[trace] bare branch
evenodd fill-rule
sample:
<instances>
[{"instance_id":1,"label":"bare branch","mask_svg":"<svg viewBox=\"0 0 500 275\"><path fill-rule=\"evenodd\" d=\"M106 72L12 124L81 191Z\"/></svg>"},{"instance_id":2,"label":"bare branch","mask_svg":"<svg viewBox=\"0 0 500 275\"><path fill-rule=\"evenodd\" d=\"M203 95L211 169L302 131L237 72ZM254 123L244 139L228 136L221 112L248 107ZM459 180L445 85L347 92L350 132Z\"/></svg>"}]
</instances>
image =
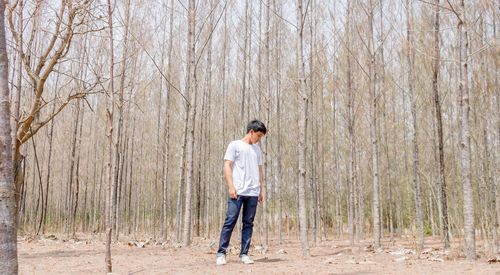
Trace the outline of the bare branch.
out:
<instances>
[{"instance_id":1,"label":"bare branch","mask_svg":"<svg viewBox=\"0 0 500 275\"><path fill-rule=\"evenodd\" d=\"M189 101L179 89L174 85L173 84L168 77L164 74L162 70L151 55L140 41L133 33L134 32L130 31L130 34L135 41L139 44L146 54L150 59L151 60L158 71L168 84L169 85L182 97L189 106L191 105Z\"/></svg>"}]
</instances>

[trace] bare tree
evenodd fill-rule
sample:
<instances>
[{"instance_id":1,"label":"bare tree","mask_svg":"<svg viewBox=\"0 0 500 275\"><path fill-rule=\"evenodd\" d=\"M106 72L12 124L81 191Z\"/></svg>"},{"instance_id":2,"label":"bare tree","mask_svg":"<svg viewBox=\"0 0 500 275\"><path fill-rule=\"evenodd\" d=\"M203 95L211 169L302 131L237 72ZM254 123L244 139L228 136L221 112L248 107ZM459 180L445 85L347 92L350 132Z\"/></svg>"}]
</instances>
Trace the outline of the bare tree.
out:
<instances>
[{"instance_id":1,"label":"bare tree","mask_svg":"<svg viewBox=\"0 0 500 275\"><path fill-rule=\"evenodd\" d=\"M170 123L171 93L172 89L170 85L167 85L166 104L165 113L164 128L164 132L163 136L164 140L164 146L163 150L164 154L164 159L163 168L164 166L162 185L163 183L162 196L162 231L161 235L166 241L167 237L167 230L168 224L167 220L168 204L168 185L169 165L170 137ZM173 66L172 62L173 40L173 21L174 1L172 0L170 2L169 35L169 39L167 51L167 75L170 79L172 76L172 70Z\"/></svg>"},{"instance_id":2,"label":"bare tree","mask_svg":"<svg viewBox=\"0 0 500 275\"><path fill-rule=\"evenodd\" d=\"M348 231L351 246L354 246L355 226L355 191L357 178L355 169L356 165L356 161L355 156L356 152L355 127L355 117L354 106L355 102L352 78L352 60L350 51L351 43L351 31L352 9L352 3L350 1L347 5L345 30L346 38L345 48L350 53L346 55L346 60L347 66L346 70L347 78L347 92L348 96L347 105L347 125L349 136L349 161L348 168L349 172L348 179L348 221Z\"/></svg>"},{"instance_id":3,"label":"bare tree","mask_svg":"<svg viewBox=\"0 0 500 275\"><path fill-rule=\"evenodd\" d=\"M72 185L78 178L78 174L74 171L76 170L77 154L77 144L79 123L80 113L81 108L79 102L77 102L76 107L74 119L73 131L71 139L71 150L69 163L69 172L67 190L68 195L66 199L65 228L66 233L70 236L70 230L73 234L72 226L74 221L73 210L73 204L77 199L75 194L74 189L77 190L78 187Z\"/></svg>"},{"instance_id":4,"label":"bare tree","mask_svg":"<svg viewBox=\"0 0 500 275\"><path fill-rule=\"evenodd\" d=\"M107 3L108 18L109 38L110 60L109 64L110 66L109 70L110 76L109 84L108 88L109 98L107 98L106 115L106 119L107 129L106 134L107 140L106 144L107 148L106 157L106 176L105 180L106 184L106 200L105 215L106 251L105 256L106 268L106 272L112 272L111 246L112 230L114 222L113 218L113 214L115 211L115 198L114 194L116 181L115 178L116 174L115 173L117 143L115 138L114 129L114 107L115 103L114 78L114 49L113 26L113 7L112 0L108 0Z\"/></svg>"},{"instance_id":5,"label":"bare tree","mask_svg":"<svg viewBox=\"0 0 500 275\"><path fill-rule=\"evenodd\" d=\"M433 74L432 84L435 110L435 122L437 126L439 157L439 181L438 192L439 196L441 213L440 212L441 219L441 235L444 242L444 246L446 249L450 247L449 231L448 224L447 195L446 187L445 166L444 152L443 133L442 113L441 108L441 102L439 92L439 87L438 83L440 70L440 34L439 36L440 28L440 1L436 0L435 3L434 28L434 51Z\"/></svg>"},{"instance_id":6,"label":"bare tree","mask_svg":"<svg viewBox=\"0 0 500 275\"><path fill-rule=\"evenodd\" d=\"M308 257L310 253L307 237L307 228L306 205L305 196L306 174L306 156L307 146L306 142L307 128L307 111L309 96L306 87L304 55L303 36L305 17L302 0L297 0L297 15L297 33L296 40L297 62L298 81L299 99L300 104L299 111L299 137L298 148L299 154L298 158L299 170L298 194L299 200L299 217L300 237L303 256Z\"/></svg>"},{"instance_id":7,"label":"bare tree","mask_svg":"<svg viewBox=\"0 0 500 275\"><path fill-rule=\"evenodd\" d=\"M21 102L21 98L23 78L23 61L21 52L17 52L17 76L16 83L17 87L16 92L12 91L13 96L12 109L12 125L13 129L12 134L12 138L15 142L17 136L17 132L19 121ZM20 0L18 6L18 26L19 40L15 40L17 48L22 48L23 42L23 36L24 14L24 0ZM15 150L15 143L13 143L13 150Z\"/></svg>"},{"instance_id":8,"label":"bare tree","mask_svg":"<svg viewBox=\"0 0 500 275\"><path fill-rule=\"evenodd\" d=\"M282 102L281 95L281 50L282 52L281 46L282 32L278 21L274 23L275 46L276 54L274 65L275 74L276 106L277 134L276 132L277 148L277 155L274 164L276 166L275 173L275 183L277 190L278 210L278 240L281 244L283 236L283 212L282 177L282 140L281 123L282 117L281 106ZM277 12L279 17L281 12L281 6L278 7L276 1L273 0L273 7ZM267 9L271 9L269 5Z\"/></svg>"},{"instance_id":9,"label":"bare tree","mask_svg":"<svg viewBox=\"0 0 500 275\"><path fill-rule=\"evenodd\" d=\"M114 194L115 208L113 212L113 233L115 241L117 241L119 236L120 208L120 204L122 200L121 191L123 184L123 174L124 176L123 162L125 155L125 151L123 150L125 137L126 133L124 128L125 82L127 70L127 64L129 51L130 11L131 0L128 0L123 3L123 7L125 12L125 18L123 24L124 29L121 62L118 99L117 104L117 114L115 150L116 157L115 158L115 163L113 173L115 173L113 196Z\"/></svg>"},{"instance_id":10,"label":"bare tree","mask_svg":"<svg viewBox=\"0 0 500 275\"><path fill-rule=\"evenodd\" d=\"M377 109L378 97L376 84L377 86L376 57L374 34L374 6L371 0L370 1L369 10L364 12L368 13L369 20L369 31L368 29L369 36L368 40L369 62L369 75L370 81L369 85L370 97L370 132L372 152L372 175L373 197L373 206L372 210L373 224L373 231L374 245L377 249L381 246L380 242L381 236L380 205L379 179L378 164L378 140L377 117Z\"/></svg>"},{"instance_id":11,"label":"bare tree","mask_svg":"<svg viewBox=\"0 0 500 275\"><path fill-rule=\"evenodd\" d=\"M413 166L413 172L414 194L416 216L416 220L418 240L418 248L419 250L423 249L424 241L424 234L422 210L420 178L419 171L420 168L419 163L419 150L417 137L418 135L416 99L414 88L415 80L413 72L415 55L414 54L412 18L413 17L412 12L413 8L411 4L412 0L406 0L407 30L407 54L408 92L410 99L412 122Z\"/></svg>"},{"instance_id":12,"label":"bare tree","mask_svg":"<svg viewBox=\"0 0 500 275\"><path fill-rule=\"evenodd\" d=\"M468 27L464 0L460 0L460 14L456 13L458 20L458 35L459 63L459 73L460 77L459 88L459 105L461 113L460 122L460 158L462 178L464 203L463 205L464 211L464 219L465 245L464 249L465 255L468 260L476 260L475 232L474 211L474 206L471 182L471 163L469 121L469 114L470 110L469 101L469 77L468 60L469 48Z\"/></svg>"},{"instance_id":13,"label":"bare tree","mask_svg":"<svg viewBox=\"0 0 500 275\"><path fill-rule=\"evenodd\" d=\"M51 178L51 164L53 148L54 126L54 121L53 119L50 123L49 132L49 145L47 163L47 172L45 181L46 185L45 190L46 190L45 195L45 199L44 201L45 203L42 209L42 215L41 220L42 232L44 232L47 221L46 217L47 215L47 208L49 196L49 190ZM59 82L59 76L56 81L55 87L56 92L57 90ZM56 105L54 103L51 112L54 113ZM56 93L55 91L54 100L57 96L57 91Z\"/></svg>"},{"instance_id":14,"label":"bare tree","mask_svg":"<svg viewBox=\"0 0 500 275\"><path fill-rule=\"evenodd\" d=\"M0 149L0 244L0 274L18 274L17 247L17 235L16 210L15 191L11 145L12 141L10 119L11 112L10 107L10 97L8 77L8 63L5 34L5 2L1 0L0 5Z\"/></svg>"},{"instance_id":15,"label":"bare tree","mask_svg":"<svg viewBox=\"0 0 500 275\"><path fill-rule=\"evenodd\" d=\"M21 150L21 145L34 135L51 120L64 109L64 108L71 100L84 97L86 93L77 93L69 95L65 101L58 107L55 113L51 113L45 118L40 118L41 110L47 105L43 103L42 96L45 90L47 80L54 71L55 65L61 62L63 58L67 55L71 46L73 38L79 27L87 15L87 10L92 1L86 1L73 5L72 1L62 1L56 15L57 20L55 22L54 29L48 44L42 51L42 55L33 61L31 54L35 47L33 42L36 32L40 30L33 26L29 41L26 43L26 50L23 46L17 49L20 53L23 61L23 66L30 79L33 89L34 96L31 103L29 110L19 121L14 153L14 164L16 184L16 194L20 194L20 191L23 183L21 162L22 160ZM18 32L14 23L13 18L14 11L20 1L16 0L8 8L7 20L14 39L19 46L22 42L22 33ZM35 10L39 9L43 2L36 2ZM19 201L18 195L15 201Z\"/></svg>"},{"instance_id":16,"label":"bare tree","mask_svg":"<svg viewBox=\"0 0 500 275\"><path fill-rule=\"evenodd\" d=\"M188 8L188 29L187 52L188 67L187 74L188 72L186 92L187 90L189 104L188 109L187 147L186 152L187 156L186 163L186 194L184 218L183 241L184 245L190 245L191 241L191 199L192 195L191 192L193 176L193 170L194 136L196 112L196 84L195 47L196 43L195 38L195 21L196 17L195 2L194 0L190 0Z\"/></svg>"},{"instance_id":17,"label":"bare tree","mask_svg":"<svg viewBox=\"0 0 500 275\"><path fill-rule=\"evenodd\" d=\"M248 83L247 77L248 73L247 70L248 54L249 34L252 30L249 30L249 24L251 25L250 17L251 19L251 14L249 14L250 6L250 0L245 0L245 25L244 44L243 51L242 55L243 55L242 88L241 104L240 111L240 120L244 122L245 109L251 109L247 106L246 108L245 106L247 95L247 81Z\"/></svg>"}]
</instances>

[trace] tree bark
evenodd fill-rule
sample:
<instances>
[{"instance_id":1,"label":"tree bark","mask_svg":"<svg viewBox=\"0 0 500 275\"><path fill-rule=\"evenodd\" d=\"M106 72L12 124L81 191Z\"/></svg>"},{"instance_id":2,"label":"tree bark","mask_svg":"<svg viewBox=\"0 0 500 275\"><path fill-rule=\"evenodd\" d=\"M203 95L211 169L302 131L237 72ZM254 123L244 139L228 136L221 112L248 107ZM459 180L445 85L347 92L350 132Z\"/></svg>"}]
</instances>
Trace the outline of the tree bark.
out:
<instances>
[{"instance_id":1,"label":"tree bark","mask_svg":"<svg viewBox=\"0 0 500 275\"><path fill-rule=\"evenodd\" d=\"M439 157L439 180L438 193L440 201L440 211L441 209L440 217L442 218L441 223L441 236L444 243L444 249L450 249L450 242L448 224L447 196L446 185L445 166L444 153L443 130L442 115L438 81L439 81L440 65L440 8L439 4L440 0L435 0L434 37L434 47L433 72L432 84L435 110L435 122L437 126Z\"/></svg>"},{"instance_id":2,"label":"tree bark","mask_svg":"<svg viewBox=\"0 0 500 275\"><path fill-rule=\"evenodd\" d=\"M5 274L9 275L18 273L17 249L17 226L16 215L17 211L15 196L14 174L12 156L12 130L10 122L11 113L10 106L10 97L8 77L8 64L5 33L5 2L0 0L0 245L0 274Z\"/></svg>"},{"instance_id":3,"label":"tree bark","mask_svg":"<svg viewBox=\"0 0 500 275\"><path fill-rule=\"evenodd\" d=\"M109 98L107 98L106 115L106 122L107 126L106 135L107 139L106 168L106 176L105 180L106 184L106 196L105 219L105 238L106 250L105 254L106 272L112 272L111 245L112 233L113 223L114 225L113 217L115 202L115 196L113 195L115 188L115 166L116 150L113 126L114 122L114 102L115 98L114 85L114 50L113 27L113 9L112 0L108 0L107 4L109 35L110 59L111 58L109 71L110 75L108 90Z\"/></svg>"},{"instance_id":4,"label":"tree bark","mask_svg":"<svg viewBox=\"0 0 500 275\"><path fill-rule=\"evenodd\" d=\"M187 89L189 105L188 108L188 118L187 147L186 152L187 156L186 163L186 192L183 235L183 243L185 246L189 246L191 242L191 218L192 214L191 203L191 193L193 174L194 133L195 129L196 107L196 78L195 55L195 47L196 43L195 38L195 21L196 15L195 4L195 0L190 0L188 8L188 22L187 59L189 63L188 66Z\"/></svg>"},{"instance_id":5,"label":"tree bark","mask_svg":"<svg viewBox=\"0 0 500 275\"><path fill-rule=\"evenodd\" d=\"M308 101L309 97L307 93L305 77L305 69L303 49L303 40L304 20L303 5L302 0L297 0L296 12L297 20L297 34L296 38L297 64L299 92L299 135L298 148L299 154L298 158L299 170L298 192L299 206L299 219L300 237L303 256L307 257L310 255L307 237L307 227L306 204L305 196L306 176L306 158L307 146L306 142L307 128L307 115Z\"/></svg>"},{"instance_id":6,"label":"tree bark","mask_svg":"<svg viewBox=\"0 0 500 275\"><path fill-rule=\"evenodd\" d=\"M378 96L376 90L376 85L377 77L375 63L374 35L374 21L373 17L374 9L372 1L370 0L369 15L369 38L368 42L370 62L369 67L370 81L369 85L370 97L370 131L372 155L372 167L373 207L372 209L374 248L380 248L381 233L380 210L379 174L378 169L378 143L377 114L377 110Z\"/></svg>"},{"instance_id":7,"label":"tree bark","mask_svg":"<svg viewBox=\"0 0 500 275\"><path fill-rule=\"evenodd\" d=\"M163 139L164 146L163 151L164 155L164 159L163 166L164 167L162 185L163 186L162 193L162 222L161 235L166 241L168 237L168 185L170 148L170 127L171 89L171 85L167 85L166 90L167 91L166 98L165 118L164 123L164 141ZM170 5L169 34L169 39L167 51L167 76L170 80L172 76L172 66L173 68L172 56L173 46L172 48L173 40L173 22L174 0L170 0Z\"/></svg>"},{"instance_id":8,"label":"tree bark","mask_svg":"<svg viewBox=\"0 0 500 275\"><path fill-rule=\"evenodd\" d=\"M459 106L461 110L460 125L460 159L462 179L464 204L463 206L464 214L464 223L465 241L464 252L467 260L476 260L475 233L474 211L473 192L471 182L471 156L469 124L469 114L470 110L469 103L469 82L468 59L468 49L469 45L468 38L468 29L464 0L461 0L460 5L461 9L461 13L458 19L459 45L459 73L460 77L459 88Z\"/></svg>"},{"instance_id":9,"label":"tree bark","mask_svg":"<svg viewBox=\"0 0 500 275\"><path fill-rule=\"evenodd\" d=\"M275 42L276 55L275 59L275 63L276 97L276 104L277 142L277 154L276 159L274 163L276 167L275 178L275 184L277 189L278 225L278 241L280 245L283 240L283 201L282 194L283 190L282 185L282 143L281 122L282 118L281 113L281 63L281 37L282 39L280 28L277 22L274 24L275 28L274 32L276 37ZM278 7L275 0L273 0L273 5L279 16L281 13L281 7L282 6Z\"/></svg>"},{"instance_id":10,"label":"tree bark","mask_svg":"<svg viewBox=\"0 0 500 275\"><path fill-rule=\"evenodd\" d=\"M355 159L356 149L355 130L354 101L355 101L352 80L351 55L347 53L347 64L346 68L347 80L347 107L348 111L347 118L347 124L349 140L349 160L348 169L349 173L347 182L348 194L347 202L348 206L348 233L351 247L353 247L355 243L355 220L357 215L355 213L355 190L356 182ZM347 4L346 21L345 29L346 35L346 50L349 51L351 46L351 35L350 37L351 28L352 4L349 0Z\"/></svg>"},{"instance_id":11,"label":"tree bark","mask_svg":"<svg viewBox=\"0 0 500 275\"><path fill-rule=\"evenodd\" d=\"M413 154L413 173L414 195L416 216L416 220L418 240L418 250L422 250L424 245L424 236L423 219L421 197L421 190L419 172L420 167L419 162L418 132L417 117L416 98L414 90L414 83L415 81L413 73L414 65L413 35L412 18L412 8L410 0L406 0L407 30L407 58L408 70L407 68L408 76L408 91L410 99L412 119L412 126L413 130L412 134Z\"/></svg>"}]
</instances>

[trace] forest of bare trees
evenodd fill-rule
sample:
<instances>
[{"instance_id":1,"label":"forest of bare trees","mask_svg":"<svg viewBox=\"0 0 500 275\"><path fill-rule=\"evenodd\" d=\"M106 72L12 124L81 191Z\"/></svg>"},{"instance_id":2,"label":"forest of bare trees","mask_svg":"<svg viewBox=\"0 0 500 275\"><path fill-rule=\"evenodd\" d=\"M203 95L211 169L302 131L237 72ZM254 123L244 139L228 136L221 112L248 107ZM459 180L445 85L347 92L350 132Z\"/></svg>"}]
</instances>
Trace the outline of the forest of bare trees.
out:
<instances>
[{"instance_id":1,"label":"forest of bare trees","mask_svg":"<svg viewBox=\"0 0 500 275\"><path fill-rule=\"evenodd\" d=\"M499 6L494 0L341 0L180 1L168 0L10 0L0 2L0 242L0 274L15 270L16 225L18 235L66 234L67 238L77 238L77 233L104 234L107 244L106 263L108 273L112 270L111 247L120 236L147 235L158 241L177 242L189 247L194 236L217 238L225 214L227 193L222 171L224 153L228 143L243 136L245 123L256 117L267 125L268 133L262 144L267 198L257 212L254 241L268 245L269 240L300 239L304 256L309 255L309 247L328 239L347 238L353 247L368 239L376 249L402 235L414 239L417 250L422 250L428 237L442 242L444 249L458 239L468 260L476 259L476 240L483 240L495 254L500 250L500 168Z\"/></svg>"}]
</instances>

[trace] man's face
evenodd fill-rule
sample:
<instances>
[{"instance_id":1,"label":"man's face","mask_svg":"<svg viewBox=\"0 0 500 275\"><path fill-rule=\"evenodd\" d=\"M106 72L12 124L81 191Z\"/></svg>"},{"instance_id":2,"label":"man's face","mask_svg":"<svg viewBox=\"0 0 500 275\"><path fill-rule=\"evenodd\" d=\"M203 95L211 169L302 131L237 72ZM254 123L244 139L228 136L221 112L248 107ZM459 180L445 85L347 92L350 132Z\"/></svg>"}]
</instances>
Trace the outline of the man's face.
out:
<instances>
[{"instance_id":1,"label":"man's face","mask_svg":"<svg viewBox=\"0 0 500 275\"><path fill-rule=\"evenodd\" d=\"M250 130L250 142L253 144L255 144L259 142L260 140L265 134L259 131L257 132L253 131L255 130Z\"/></svg>"}]
</instances>

